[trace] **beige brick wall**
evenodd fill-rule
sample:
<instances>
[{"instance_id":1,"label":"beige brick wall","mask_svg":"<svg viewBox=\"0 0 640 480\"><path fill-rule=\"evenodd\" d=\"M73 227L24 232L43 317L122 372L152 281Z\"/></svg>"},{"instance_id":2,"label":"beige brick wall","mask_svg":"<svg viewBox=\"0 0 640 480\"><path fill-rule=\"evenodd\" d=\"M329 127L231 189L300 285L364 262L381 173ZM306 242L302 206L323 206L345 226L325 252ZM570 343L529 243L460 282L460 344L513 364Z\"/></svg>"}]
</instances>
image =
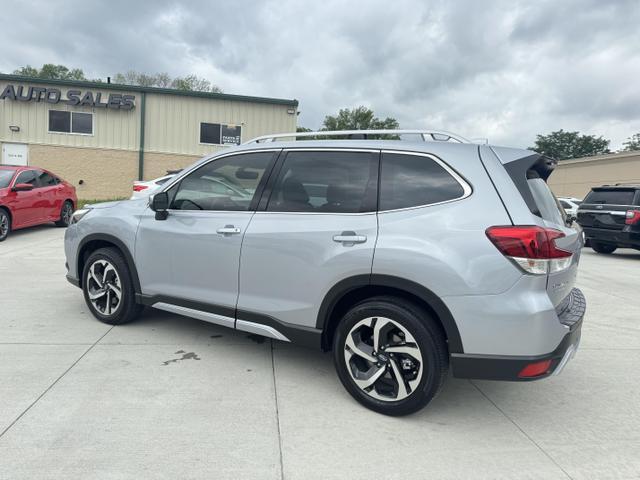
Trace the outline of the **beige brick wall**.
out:
<instances>
[{"instance_id":1,"label":"beige brick wall","mask_svg":"<svg viewBox=\"0 0 640 480\"><path fill-rule=\"evenodd\" d=\"M590 191L591 187L605 184L626 183L640 183L640 152L626 152L621 153L571 160L560 161L556 169L550 178L549 185L557 196L564 196L582 198Z\"/></svg>"},{"instance_id":2,"label":"beige brick wall","mask_svg":"<svg viewBox=\"0 0 640 480\"><path fill-rule=\"evenodd\" d=\"M183 168L188 166L203 157L195 155L187 155L145 152L144 157L144 170L143 175L145 180L149 180L166 175L167 170L171 170Z\"/></svg>"},{"instance_id":3,"label":"beige brick wall","mask_svg":"<svg viewBox=\"0 0 640 480\"><path fill-rule=\"evenodd\" d=\"M31 144L29 148L29 165L49 169L75 186L78 198L85 199L103 199L119 197L130 197L132 190L132 182L137 179L138 171L138 152L134 151L38 145ZM78 183L83 179L83 185Z\"/></svg>"}]
</instances>

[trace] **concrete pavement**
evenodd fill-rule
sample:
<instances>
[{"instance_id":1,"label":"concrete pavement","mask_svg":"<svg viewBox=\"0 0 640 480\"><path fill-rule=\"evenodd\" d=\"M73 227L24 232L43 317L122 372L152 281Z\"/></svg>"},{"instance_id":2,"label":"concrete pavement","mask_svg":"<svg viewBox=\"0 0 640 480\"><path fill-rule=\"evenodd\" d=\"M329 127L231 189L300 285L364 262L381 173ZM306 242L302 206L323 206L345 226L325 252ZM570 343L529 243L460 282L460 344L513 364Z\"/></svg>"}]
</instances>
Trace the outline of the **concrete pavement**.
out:
<instances>
[{"instance_id":1,"label":"concrete pavement","mask_svg":"<svg viewBox=\"0 0 640 480\"><path fill-rule=\"evenodd\" d=\"M588 307L579 353L561 375L544 381L520 384L449 379L442 394L426 409L408 418L389 418L370 412L352 400L337 380L329 355L247 335L191 319L148 309L140 321L119 328L101 324L88 313L80 291L66 282L62 246L64 230L46 226L15 233L0 246L0 479L175 479L246 478L267 479L514 478L575 479L640 478L640 306L638 302L640 254L626 249L605 257L585 248L578 282L587 297Z\"/></svg>"}]
</instances>

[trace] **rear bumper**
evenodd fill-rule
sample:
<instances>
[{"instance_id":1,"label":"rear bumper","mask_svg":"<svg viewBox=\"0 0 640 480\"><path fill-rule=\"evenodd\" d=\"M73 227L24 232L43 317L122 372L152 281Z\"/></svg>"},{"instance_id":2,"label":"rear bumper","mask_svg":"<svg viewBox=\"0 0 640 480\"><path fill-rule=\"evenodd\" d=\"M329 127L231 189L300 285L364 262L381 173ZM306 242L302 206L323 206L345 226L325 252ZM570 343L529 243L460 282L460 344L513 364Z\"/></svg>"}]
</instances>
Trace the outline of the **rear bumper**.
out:
<instances>
[{"instance_id":1,"label":"rear bumper","mask_svg":"<svg viewBox=\"0 0 640 480\"><path fill-rule=\"evenodd\" d=\"M624 247L640 248L640 232L636 232L630 231L630 227L626 227L622 230L606 229L587 227L583 227L584 232L586 239L593 240L600 242L613 244Z\"/></svg>"},{"instance_id":2,"label":"rear bumper","mask_svg":"<svg viewBox=\"0 0 640 480\"><path fill-rule=\"evenodd\" d=\"M559 373L576 352L580 340L582 323L586 309L586 303L580 290L574 289L572 293L573 299L564 311L559 315L558 320L570 329L556 348L548 354L532 356L506 356L466 354L452 354L450 361L454 377L461 378L510 381L528 381L541 379ZM527 365L550 360L549 368L543 373L534 377L519 378L520 373Z\"/></svg>"}]
</instances>

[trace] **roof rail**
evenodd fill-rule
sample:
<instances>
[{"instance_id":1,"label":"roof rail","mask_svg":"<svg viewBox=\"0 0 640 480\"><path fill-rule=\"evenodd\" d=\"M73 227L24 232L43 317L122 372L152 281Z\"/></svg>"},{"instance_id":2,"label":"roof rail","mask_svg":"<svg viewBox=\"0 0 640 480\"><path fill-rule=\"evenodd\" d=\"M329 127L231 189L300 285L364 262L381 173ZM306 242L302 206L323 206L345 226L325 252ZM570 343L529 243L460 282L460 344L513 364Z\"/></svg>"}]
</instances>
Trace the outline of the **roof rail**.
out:
<instances>
[{"instance_id":1,"label":"roof rail","mask_svg":"<svg viewBox=\"0 0 640 480\"><path fill-rule=\"evenodd\" d=\"M456 134L446 131L425 129L413 130L390 130L379 129L375 130L351 130L329 131L303 132L297 132L273 134L256 137L244 143L246 144L257 143L261 143L269 141L273 142L280 138L296 138L313 137L344 136L351 137L354 139L366 139L368 135L401 135L408 134L421 135L424 141L452 141L460 143L473 143L465 138Z\"/></svg>"}]
</instances>

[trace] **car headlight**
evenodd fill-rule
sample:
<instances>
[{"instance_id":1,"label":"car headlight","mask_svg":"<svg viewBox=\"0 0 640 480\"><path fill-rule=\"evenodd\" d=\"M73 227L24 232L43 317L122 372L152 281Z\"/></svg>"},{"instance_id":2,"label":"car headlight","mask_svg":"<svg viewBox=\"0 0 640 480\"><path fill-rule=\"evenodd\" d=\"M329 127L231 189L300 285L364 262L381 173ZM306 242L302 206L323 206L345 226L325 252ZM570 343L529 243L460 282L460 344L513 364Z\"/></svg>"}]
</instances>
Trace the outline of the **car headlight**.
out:
<instances>
[{"instance_id":1,"label":"car headlight","mask_svg":"<svg viewBox=\"0 0 640 480\"><path fill-rule=\"evenodd\" d=\"M73 214L71 222L72 224L77 223L88 214L91 210L90 208L83 208L75 211Z\"/></svg>"}]
</instances>

